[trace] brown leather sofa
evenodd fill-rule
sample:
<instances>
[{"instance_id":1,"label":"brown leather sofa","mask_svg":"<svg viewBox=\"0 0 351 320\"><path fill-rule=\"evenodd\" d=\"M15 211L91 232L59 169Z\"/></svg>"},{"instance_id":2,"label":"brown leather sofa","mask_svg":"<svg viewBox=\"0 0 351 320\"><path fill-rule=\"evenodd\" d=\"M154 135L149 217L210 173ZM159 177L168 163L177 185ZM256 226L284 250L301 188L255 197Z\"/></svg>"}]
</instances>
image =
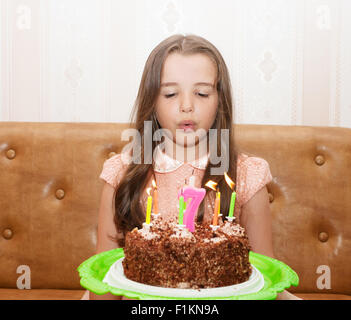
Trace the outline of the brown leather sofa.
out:
<instances>
[{"instance_id":1,"label":"brown leather sofa","mask_svg":"<svg viewBox=\"0 0 351 320\"><path fill-rule=\"evenodd\" d=\"M0 130L0 299L80 299L84 292L76 269L80 263L95 253L98 208L103 182L98 178L104 161L115 153L119 153L125 143L120 138L122 130L128 128L128 124L96 123L45 123L1 122ZM236 139L242 150L266 159L270 165L273 181L268 185L273 219L273 238L276 257L289 265L299 274L300 286L289 288L290 292L307 299L351 299L351 129L342 128L260 125L235 125ZM30 270L30 290L16 288L22 274L20 266L28 266ZM330 270L330 284L324 281Z\"/></svg>"}]
</instances>

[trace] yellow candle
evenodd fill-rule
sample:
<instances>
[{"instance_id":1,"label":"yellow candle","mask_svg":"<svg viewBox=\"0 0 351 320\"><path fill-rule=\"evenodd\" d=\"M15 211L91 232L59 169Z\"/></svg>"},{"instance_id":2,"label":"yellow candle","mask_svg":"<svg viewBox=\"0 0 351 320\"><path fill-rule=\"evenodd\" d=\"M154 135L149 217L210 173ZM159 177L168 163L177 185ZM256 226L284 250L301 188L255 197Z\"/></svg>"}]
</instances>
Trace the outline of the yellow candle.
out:
<instances>
[{"instance_id":1,"label":"yellow candle","mask_svg":"<svg viewBox=\"0 0 351 320\"><path fill-rule=\"evenodd\" d=\"M150 192L151 188L148 188L147 191L148 195L149 195L147 200L147 204L146 219L146 224L150 224L151 216L152 200L152 198L149 192Z\"/></svg>"}]
</instances>

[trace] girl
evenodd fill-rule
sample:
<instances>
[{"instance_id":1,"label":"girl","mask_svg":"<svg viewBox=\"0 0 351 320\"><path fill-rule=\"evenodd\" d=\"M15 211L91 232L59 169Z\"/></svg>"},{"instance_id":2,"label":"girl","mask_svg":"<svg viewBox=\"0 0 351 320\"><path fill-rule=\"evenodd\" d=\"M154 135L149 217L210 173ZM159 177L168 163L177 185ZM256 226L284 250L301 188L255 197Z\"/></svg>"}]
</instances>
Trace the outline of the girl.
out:
<instances>
[{"instance_id":1,"label":"girl","mask_svg":"<svg viewBox=\"0 0 351 320\"><path fill-rule=\"evenodd\" d=\"M146 187L152 187L152 179L156 182L159 198L159 211L165 218L174 219L179 215L177 192L191 178L196 187L204 187L206 182L210 180L217 182L221 195L221 211L224 216L228 214L231 192L224 178L224 170L236 184L237 198L235 208L236 221L245 227L253 251L269 256L274 257L272 245L271 224L268 193L266 186L272 179L268 163L263 159L238 152L234 143L233 120L233 107L230 78L226 65L219 51L209 41L194 35L173 35L160 43L151 53L146 62L132 116L133 122L141 137L141 163L126 163L125 159L131 160L131 154L126 152L118 154L105 161L100 178L105 181L102 192L99 213L98 228L97 253L123 246L126 232L136 227L140 228L145 220ZM213 150L204 149L199 145L208 145L210 129L217 129L217 144L219 152L228 162L224 169L219 169L222 174L213 174L213 168L218 168L211 162ZM144 132L146 121L152 121L152 135L159 129L167 129L163 142L152 140L152 164L144 160L149 149L145 149ZM213 216L215 192L208 191L198 210L197 221L211 220ZM90 293L90 299L125 299L110 294L101 296ZM221 138L222 129L229 131L229 140L226 145ZM279 295L280 298L295 298L286 291ZM195 156L192 160L187 159L190 150ZM199 136L194 133L198 130L205 133Z\"/></svg>"}]
</instances>

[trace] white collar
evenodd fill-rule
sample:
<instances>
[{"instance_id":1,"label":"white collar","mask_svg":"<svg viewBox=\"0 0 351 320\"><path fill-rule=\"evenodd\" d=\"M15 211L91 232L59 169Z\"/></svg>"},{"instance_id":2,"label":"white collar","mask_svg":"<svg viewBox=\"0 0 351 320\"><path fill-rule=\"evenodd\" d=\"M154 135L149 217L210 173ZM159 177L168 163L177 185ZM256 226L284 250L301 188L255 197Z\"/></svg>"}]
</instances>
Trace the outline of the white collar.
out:
<instances>
[{"instance_id":1,"label":"white collar","mask_svg":"<svg viewBox=\"0 0 351 320\"><path fill-rule=\"evenodd\" d=\"M161 150L160 145L160 144L156 146L155 151L154 158L155 160L154 171L161 173L163 173L170 172L175 170L184 164L182 161L175 159L171 157ZM203 170L205 170L208 162L209 154L207 154L199 159L188 163L195 168Z\"/></svg>"}]
</instances>

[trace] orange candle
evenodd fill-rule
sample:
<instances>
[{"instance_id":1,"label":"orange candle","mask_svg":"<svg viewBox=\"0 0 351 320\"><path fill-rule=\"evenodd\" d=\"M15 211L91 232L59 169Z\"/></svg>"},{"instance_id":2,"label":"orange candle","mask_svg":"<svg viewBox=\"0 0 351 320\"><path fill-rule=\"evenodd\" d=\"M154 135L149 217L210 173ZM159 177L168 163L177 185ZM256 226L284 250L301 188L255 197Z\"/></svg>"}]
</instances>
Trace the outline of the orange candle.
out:
<instances>
[{"instance_id":1,"label":"orange candle","mask_svg":"<svg viewBox=\"0 0 351 320\"><path fill-rule=\"evenodd\" d=\"M153 206L154 212L152 213L157 214L159 213L158 204L158 194L156 182L153 180L152 179L152 184L154 188L153 195L153 200L154 208Z\"/></svg>"},{"instance_id":2,"label":"orange candle","mask_svg":"<svg viewBox=\"0 0 351 320\"><path fill-rule=\"evenodd\" d=\"M218 225L218 218L220 206L220 194L221 193L217 192L215 202L214 214L213 219L213 224L214 226Z\"/></svg>"}]
</instances>

